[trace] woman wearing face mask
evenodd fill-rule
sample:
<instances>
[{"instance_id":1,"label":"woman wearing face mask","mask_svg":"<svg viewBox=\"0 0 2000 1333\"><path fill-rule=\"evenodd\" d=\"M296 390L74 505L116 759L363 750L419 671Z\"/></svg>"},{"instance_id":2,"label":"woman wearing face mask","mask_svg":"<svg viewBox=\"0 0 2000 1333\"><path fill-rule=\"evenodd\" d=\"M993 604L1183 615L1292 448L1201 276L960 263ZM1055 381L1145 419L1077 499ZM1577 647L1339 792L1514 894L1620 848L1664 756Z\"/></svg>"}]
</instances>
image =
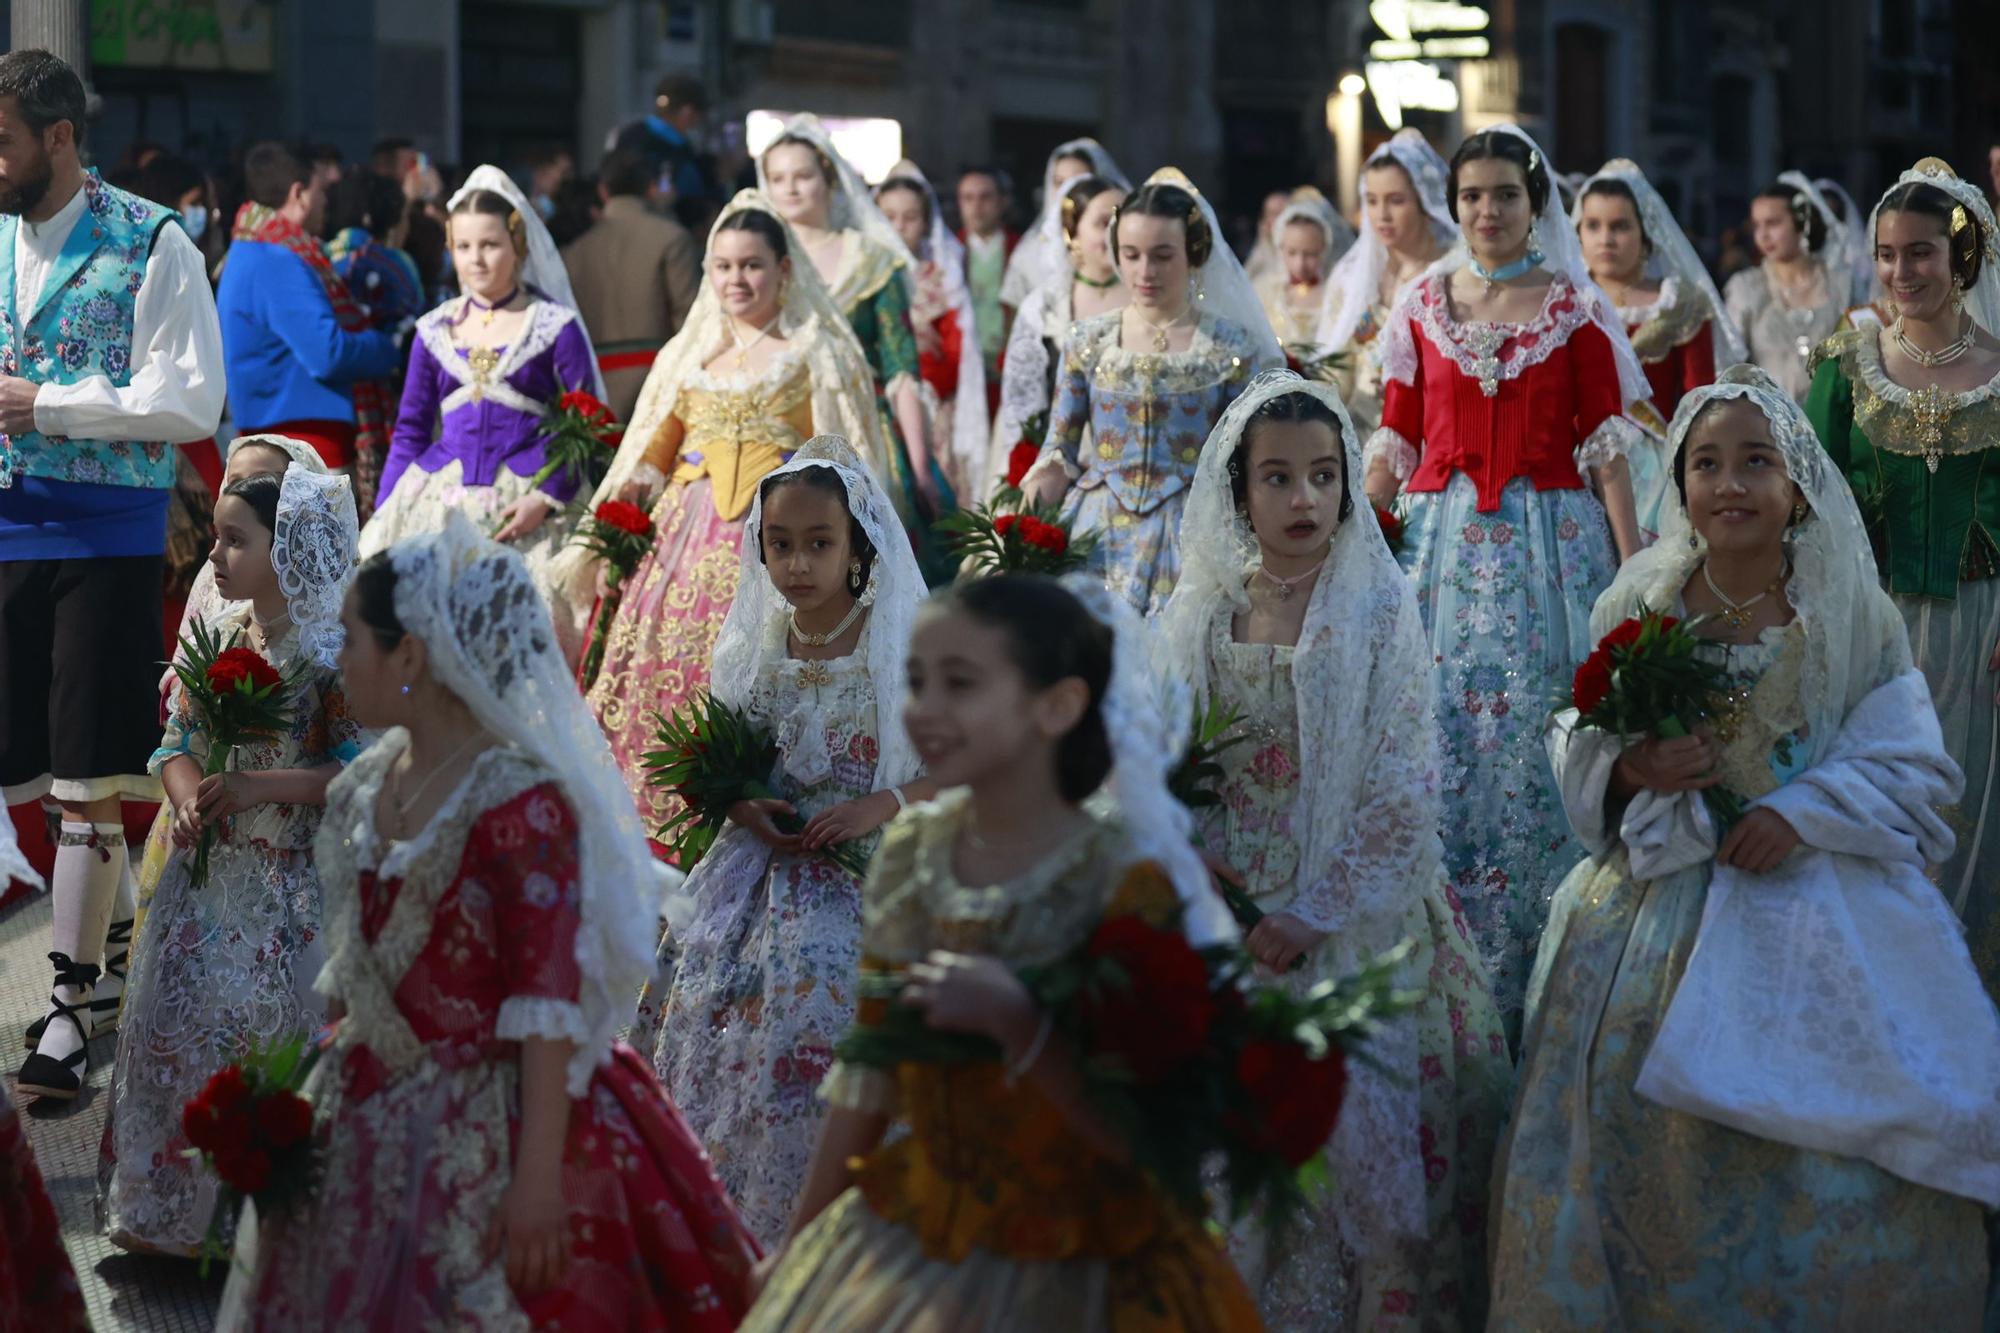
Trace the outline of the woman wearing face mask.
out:
<instances>
[{"instance_id":1,"label":"woman wearing face mask","mask_svg":"<svg viewBox=\"0 0 2000 1333\"><path fill-rule=\"evenodd\" d=\"M1321 352L1344 355L1335 368L1335 381L1364 440L1381 424L1382 374L1377 339L1399 297L1457 240L1457 228L1447 202L1448 165L1415 128L1404 128L1369 156L1361 173L1360 193L1366 226L1353 248L1340 258L1324 286L1324 303L1314 339Z\"/></svg>"},{"instance_id":2,"label":"woman wearing face mask","mask_svg":"<svg viewBox=\"0 0 2000 1333\"><path fill-rule=\"evenodd\" d=\"M1314 355L1326 276L1356 241L1353 229L1318 191L1309 187L1297 191L1274 222L1271 235L1278 263L1255 283L1266 316L1287 351Z\"/></svg>"},{"instance_id":3,"label":"woman wearing face mask","mask_svg":"<svg viewBox=\"0 0 2000 1333\"><path fill-rule=\"evenodd\" d=\"M1130 293L1120 280L1109 244L1110 219L1127 196L1126 188L1102 176L1082 175L1069 178L1058 187L1056 207L1046 213L1037 238L1055 247L1047 281L1024 297L1012 325L1003 361L1000 407L994 425L986 482L998 478L1018 482L1039 452L1046 431L1033 428L1034 418L1045 417L1051 404L1062 341L1073 323L1123 309Z\"/></svg>"},{"instance_id":4,"label":"woman wearing face mask","mask_svg":"<svg viewBox=\"0 0 2000 1333\"><path fill-rule=\"evenodd\" d=\"M2000 243L1984 195L1936 158L1926 158L1884 195L1871 220L1877 278L1891 311L1889 324L1838 333L1820 347L1806 409L1825 447L1849 478L1870 531L1886 585L1906 623L1917 666L1925 673L1944 729L1945 747L1966 773L1966 791L1956 814L1957 850L1938 876L1939 886L1967 923L1973 956L1991 992L2000 996L2000 831L1993 808L1995 766L2000 763L2000 530L2000 481L1989 465L2000 431Z\"/></svg>"},{"instance_id":5,"label":"woman wearing face mask","mask_svg":"<svg viewBox=\"0 0 2000 1333\"><path fill-rule=\"evenodd\" d=\"M914 162L899 162L876 192L876 203L916 259L914 303L910 314L919 352L920 383L933 440L939 444L948 479L956 492L975 493L982 489L989 433L985 368L978 339L972 297L966 282L964 245L944 222L935 191Z\"/></svg>"},{"instance_id":6,"label":"woman wearing face mask","mask_svg":"<svg viewBox=\"0 0 2000 1333\"><path fill-rule=\"evenodd\" d=\"M1751 226L1761 262L1731 277L1723 290L1727 312L1747 346L1750 358L1798 400L1804 399L1810 381L1808 361L1815 346L1833 332L1852 299L1849 228L1840 221L1819 191L1801 172L1789 171L1751 201Z\"/></svg>"},{"instance_id":7,"label":"woman wearing face mask","mask_svg":"<svg viewBox=\"0 0 2000 1333\"><path fill-rule=\"evenodd\" d=\"M395 430L382 472L377 511L362 531L362 554L373 554L410 535L438 530L449 513L463 512L521 551L552 599L552 612L566 652L576 655L580 609L554 599L550 563L574 526L565 510L585 480L561 470L534 485L546 461L543 417L570 390L586 390L603 399L602 381L559 254L539 217L511 179L491 165L477 168L449 203L451 253L463 294L419 319Z\"/></svg>"},{"instance_id":8,"label":"woman wearing face mask","mask_svg":"<svg viewBox=\"0 0 2000 1333\"><path fill-rule=\"evenodd\" d=\"M816 433L840 433L880 477L887 452L868 369L851 329L810 266L797 258L796 239L767 199L744 190L723 210L708 238L705 281L685 325L655 360L614 463L590 505L621 499L649 509L655 545L623 585L598 674L583 686L649 832L657 831L681 808L677 799L649 782L642 756L655 745L656 715L669 714L708 683L711 655L737 590L744 522L762 481ZM604 592L598 556L575 542L557 560L556 576L566 595L583 606Z\"/></svg>"},{"instance_id":9,"label":"woman wearing face mask","mask_svg":"<svg viewBox=\"0 0 2000 1333\"><path fill-rule=\"evenodd\" d=\"M1407 513L1402 563L1415 581L1436 673L1446 772L1444 835L1447 865L1492 978L1510 1040L1518 1042L1522 993L1553 885L1577 858L1540 739L1547 703L1590 649L1588 611L1623 559L1641 545L1625 456L1646 439L1622 409L1648 395L1647 382L1611 304L1590 281L1539 146L1513 126L1469 137L1452 159L1450 196L1466 246L1404 294L1380 339L1386 386L1383 421L1366 448L1366 489L1381 509L1404 497Z\"/></svg>"},{"instance_id":10,"label":"woman wearing face mask","mask_svg":"<svg viewBox=\"0 0 2000 1333\"><path fill-rule=\"evenodd\" d=\"M933 439L920 392L921 365L911 319L916 277L914 257L876 206L859 174L839 155L817 118L802 115L787 123L783 135L758 159L758 185L798 238L800 252L849 321L872 370L884 434L892 447L874 463L885 468L884 481L919 549L920 560L932 580L949 577L952 565L940 542L929 537L930 523L958 507L942 465L944 445Z\"/></svg>"},{"instance_id":11,"label":"woman wearing face mask","mask_svg":"<svg viewBox=\"0 0 2000 1333\"><path fill-rule=\"evenodd\" d=\"M1181 172L1170 167L1157 173L1118 208L1109 237L1132 302L1119 311L1076 323L1066 337L1043 453L1022 482L1027 494L1044 503L1059 503L1076 530L1099 533L1092 569L1144 616L1162 609L1180 574L1179 525L1184 498L1210 429L1251 378L1282 363L1282 353L1247 277L1219 235L1212 210ZM1087 453L1082 449L1086 428L1095 443Z\"/></svg>"}]
</instances>

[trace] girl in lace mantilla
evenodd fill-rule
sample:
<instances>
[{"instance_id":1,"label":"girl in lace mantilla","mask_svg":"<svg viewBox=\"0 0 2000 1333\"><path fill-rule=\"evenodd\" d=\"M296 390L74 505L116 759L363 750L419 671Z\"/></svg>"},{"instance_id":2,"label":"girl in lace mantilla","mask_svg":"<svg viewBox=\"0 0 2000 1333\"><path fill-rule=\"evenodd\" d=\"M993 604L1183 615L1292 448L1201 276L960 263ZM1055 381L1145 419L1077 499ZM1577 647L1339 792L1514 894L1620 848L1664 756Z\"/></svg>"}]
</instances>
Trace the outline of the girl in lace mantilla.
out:
<instances>
[{"instance_id":1,"label":"girl in lace mantilla","mask_svg":"<svg viewBox=\"0 0 2000 1333\"><path fill-rule=\"evenodd\" d=\"M313 1197L261 1224L253 1263L232 1272L222 1328L608 1331L646 1326L725 1331L740 1317L754 1249L699 1148L640 1056L613 1039L648 968L660 880L610 759L557 648L547 612L523 560L454 516L441 532L412 539L362 564L344 612L348 640L342 663L358 716L391 730L332 786L316 850L332 906L328 961L318 986L344 1015L307 1085L322 1167Z\"/></svg>"},{"instance_id":2,"label":"girl in lace mantilla","mask_svg":"<svg viewBox=\"0 0 2000 1333\"><path fill-rule=\"evenodd\" d=\"M1951 913L1924 870L1951 852L1951 830L1936 811L1961 787L1895 609L1879 586L1858 509L1786 390L1759 369L1742 365L1684 399L1670 435L1676 491L1660 542L1624 568L1592 617L1599 632L1646 608L1705 618L1694 630L1733 686L1698 735L1632 744L1558 713L1549 738L1569 816L1591 855L1559 887L1532 981L1521 1090L1497 1175L1493 1329L1687 1327L1715 1322L1717 1311L1754 1311L1757 1323L1790 1328L1977 1327L1988 1273L1981 1209L2000 1200L2000 1031ZM1748 812L1720 831L1700 790L1719 783L1745 802Z\"/></svg>"},{"instance_id":3,"label":"girl in lace mantilla","mask_svg":"<svg viewBox=\"0 0 2000 1333\"><path fill-rule=\"evenodd\" d=\"M1799 171L1786 171L1751 201L1751 223L1760 263L1731 276L1723 290L1727 318L1734 323L1752 361L1768 373L1796 399L1803 400L1810 385L1812 351L1837 328L1850 303L1863 295L1852 290L1851 228L1833 210L1818 186Z\"/></svg>"},{"instance_id":4,"label":"girl in lace mantilla","mask_svg":"<svg viewBox=\"0 0 2000 1333\"><path fill-rule=\"evenodd\" d=\"M654 1066L760 1241L775 1245L783 1236L823 1113L816 1092L832 1062L834 1044L853 1020L862 917L861 883L820 852L838 843L867 842L906 805L933 795L896 720L910 633L925 586L889 499L844 441L820 436L762 482L751 512L738 594L717 647L713 692L772 732L781 748L773 799L744 802L670 908L659 971L641 998L638 1032L649 1035ZM772 822L781 813L807 819L803 832L783 835Z\"/></svg>"},{"instance_id":5,"label":"girl in lace mantilla","mask_svg":"<svg viewBox=\"0 0 2000 1333\"><path fill-rule=\"evenodd\" d=\"M1246 939L1252 955L1302 988L1349 973L1407 937L1417 941L1408 979L1425 993L1419 1008L1377 1033L1370 1063L1354 1065L1329 1161L1335 1191L1279 1239L1252 1221L1236 1228L1231 1247L1273 1329L1481 1327L1485 1311L1484 1212L1492 1155L1512 1090L1511 1061L1482 964L1446 888L1437 833L1437 751L1422 628L1413 596L1368 509L1357 506L1360 443L1334 390L1281 371L1260 377L1222 420L1203 457L1182 529L1187 561L1155 647L1161 671L1187 680L1199 706L1220 705L1241 717L1246 740L1224 753L1220 800L1202 830L1217 872L1235 882L1267 913Z\"/></svg>"},{"instance_id":6,"label":"girl in lace mantilla","mask_svg":"<svg viewBox=\"0 0 2000 1333\"><path fill-rule=\"evenodd\" d=\"M1626 455L1646 442L1623 408L1648 396L1647 381L1614 310L1589 278L1541 149L1517 128L1504 126L1468 138L1452 159L1448 197L1465 243L1405 294L1379 340L1387 382L1382 425L1366 444L1366 487L1374 505L1387 510L1403 496L1405 541L1399 559L1413 580L1429 639L1443 744L1445 863L1492 980L1510 1042L1518 1042L1521 996L1553 885L1581 854L1568 832L1540 736L1548 702L1589 649L1588 612L1618 563L1640 546Z\"/></svg>"},{"instance_id":7,"label":"girl in lace mantilla","mask_svg":"<svg viewBox=\"0 0 2000 1333\"><path fill-rule=\"evenodd\" d=\"M879 478L886 450L859 346L810 265L800 261L793 233L761 195L744 190L725 208L709 234L705 282L685 325L655 360L616 460L591 503L619 498L649 506L655 544L623 586L598 676L584 687L648 832L657 832L680 808L677 797L649 783L643 757L653 747L657 721L706 685L717 638L738 590L745 520L762 481L818 431L841 435ZM557 575L568 595L587 606L599 582L596 556L575 543L557 560Z\"/></svg>"},{"instance_id":8,"label":"girl in lace mantilla","mask_svg":"<svg viewBox=\"0 0 2000 1333\"><path fill-rule=\"evenodd\" d=\"M304 667L284 734L238 747L226 771L203 777L210 741L175 684L166 732L153 761L172 807L172 844L136 951L99 1165L99 1220L115 1244L131 1249L192 1255L209 1229L217 1184L204 1166L185 1156L180 1110L218 1068L244 1057L251 1045L272 1045L312 1031L323 1020L323 1001L311 989L323 959L321 881L311 850L329 780L359 754L361 737L334 668L342 637L337 613L354 565L357 524L349 480L294 462L282 478L263 473L229 483L216 506L216 542L211 558L217 595L237 602L211 626L225 641L237 635L282 673ZM190 883L191 850L205 826L216 830L206 884Z\"/></svg>"},{"instance_id":9,"label":"girl in lace mantilla","mask_svg":"<svg viewBox=\"0 0 2000 1333\"><path fill-rule=\"evenodd\" d=\"M1169 739L1153 702L1143 647L1106 627L1118 609L1101 586L1013 576L961 584L924 613L911 644L905 727L935 782L957 789L892 824L868 876L863 927L863 978L906 980L900 1001L925 1011L932 1026L993 1036L1005 1062L903 1065L893 1071L837 1063L827 1083L829 1112L787 1245L744 1329L901 1331L979 1327L1236 1330L1262 1326L1239 1278L1200 1222L1123 1164L1119 1139L1085 1103L1073 1056L1036 1011L1012 969L1056 959L1077 946L1107 913L1183 902L1191 940L1226 939L1232 928L1189 845L1186 818L1164 788ZM1094 813L1082 804L1109 774L1120 815ZM871 997L860 1009L861 1026L881 1023L886 1000ZM908 1123L908 1136L882 1147L892 1116Z\"/></svg>"}]
</instances>

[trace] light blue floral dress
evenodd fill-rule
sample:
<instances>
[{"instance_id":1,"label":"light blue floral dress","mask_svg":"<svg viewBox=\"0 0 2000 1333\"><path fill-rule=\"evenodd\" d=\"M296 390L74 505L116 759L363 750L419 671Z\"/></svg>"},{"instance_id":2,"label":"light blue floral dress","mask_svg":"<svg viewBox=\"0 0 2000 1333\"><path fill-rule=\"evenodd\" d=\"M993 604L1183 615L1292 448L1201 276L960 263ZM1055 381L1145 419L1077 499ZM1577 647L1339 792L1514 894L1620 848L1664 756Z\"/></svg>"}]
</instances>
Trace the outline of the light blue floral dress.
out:
<instances>
[{"instance_id":1,"label":"light blue floral dress","mask_svg":"<svg viewBox=\"0 0 2000 1333\"><path fill-rule=\"evenodd\" d=\"M1077 322L1065 338L1043 457L1056 453L1073 482L1061 509L1077 535L1095 531L1098 538L1091 568L1143 615L1160 613L1179 579L1179 521L1202 447L1224 411L1256 374L1277 364L1274 356L1263 358L1248 332L1232 322L1209 315L1200 316L1187 352L1141 354L1120 347L1121 313L1116 312Z\"/></svg>"}]
</instances>

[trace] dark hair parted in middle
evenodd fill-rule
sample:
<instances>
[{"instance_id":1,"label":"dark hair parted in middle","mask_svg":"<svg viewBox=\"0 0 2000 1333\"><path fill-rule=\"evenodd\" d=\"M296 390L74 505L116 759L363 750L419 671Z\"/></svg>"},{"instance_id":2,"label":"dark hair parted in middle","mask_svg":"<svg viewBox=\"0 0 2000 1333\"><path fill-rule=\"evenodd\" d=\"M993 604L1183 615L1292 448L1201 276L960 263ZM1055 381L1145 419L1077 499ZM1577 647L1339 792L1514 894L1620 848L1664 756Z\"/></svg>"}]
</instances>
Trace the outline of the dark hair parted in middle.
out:
<instances>
[{"instance_id":1,"label":"dark hair parted in middle","mask_svg":"<svg viewBox=\"0 0 2000 1333\"><path fill-rule=\"evenodd\" d=\"M1233 499L1239 514L1246 510L1252 444L1259 427L1266 423L1322 423L1328 426L1334 439L1334 453L1341 461L1341 497L1337 517L1344 522L1353 512L1352 489L1353 481L1347 466L1347 443L1338 414L1316 395L1299 390L1276 396L1262 404L1245 424L1227 467Z\"/></svg>"},{"instance_id":2,"label":"dark hair parted in middle","mask_svg":"<svg viewBox=\"0 0 2000 1333\"><path fill-rule=\"evenodd\" d=\"M1612 176L1591 181L1582 194L1585 200L1594 197L1623 199L1630 205L1635 225L1638 231L1643 254L1650 255L1653 249L1653 241L1646 231L1644 220L1636 194L1627 182Z\"/></svg>"},{"instance_id":3,"label":"dark hair parted in middle","mask_svg":"<svg viewBox=\"0 0 2000 1333\"><path fill-rule=\"evenodd\" d=\"M833 496L848 516L850 553L862 568L850 579L850 590L857 595L865 587L872 572L877 552L850 505L846 484L837 470L829 466L807 466L793 471L767 476L759 485L759 499L766 510L774 493L787 486L798 485ZM766 563L760 529L746 538L755 542L760 564Z\"/></svg>"},{"instance_id":4,"label":"dark hair parted in middle","mask_svg":"<svg viewBox=\"0 0 2000 1333\"><path fill-rule=\"evenodd\" d=\"M1531 211L1538 216L1546 205L1553 187L1548 166L1527 140L1516 134L1495 129L1474 134L1462 143L1450 161L1449 184L1446 200L1452 219L1458 221L1459 172L1465 164L1476 161L1497 160L1508 162L1520 169L1525 179Z\"/></svg>"},{"instance_id":5,"label":"dark hair parted in middle","mask_svg":"<svg viewBox=\"0 0 2000 1333\"><path fill-rule=\"evenodd\" d=\"M1121 219L1134 215L1176 219L1183 223L1186 237L1185 248L1190 268L1198 269L1205 265L1212 254L1215 238L1193 194L1181 186L1168 182L1152 182L1141 187L1122 202L1113 216L1110 229L1110 241L1114 256L1118 245L1118 230Z\"/></svg>"},{"instance_id":6,"label":"dark hair parted in middle","mask_svg":"<svg viewBox=\"0 0 2000 1333\"><path fill-rule=\"evenodd\" d=\"M770 247L776 259L782 260L788 257L785 225L771 214L755 208L745 208L730 214L717 223L715 230L719 234L724 232L739 231L762 237Z\"/></svg>"},{"instance_id":7,"label":"dark hair parted in middle","mask_svg":"<svg viewBox=\"0 0 2000 1333\"><path fill-rule=\"evenodd\" d=\"M1007 638L1009 658L1034 689L1045 689L1073 676L1083 681L1089 694L1089 704L1075 726L1059 743L1056 758L1058 786L1065 801L1082 802L1101 786L1112 768L1112 752L1101 706L1111 678L1114 634L1073 595L1054 580L1040 575L1008 574L962 581L933 595L932 606L961 611L983 624L999 629Z\"/></svg>"},{"instance_id":8,"label":"dark hair parted in middle","mask_svg":"<svg viewBox=\"0 0 2000 1333\"><path fill-rule=\"evenodd\" d=\"M1939 223L1946 240L1952 276L1965 288L1970 289L1978 280L1983 262L1983 242L1978 221L1965 206L1942 189L1922 181L1912 181L1894 186L1884 197L1877 211L1877 219L1890 212L1914 212L1931 218Z\"/></svg>"},{"instance_id":9,"label":"dark hair parted in middle","mask_svg":"<svg viewBox=\"0 0 2000 1333\"><path fill-rule=\"evenodd\" d=\"M1757 193L1756 199L1773 199L1784 203L1802 239L1807 253L1817 253L1827 241L1827 225L1824 217L1803 190L1777 181Z\"/></svg>"}]
</instances>

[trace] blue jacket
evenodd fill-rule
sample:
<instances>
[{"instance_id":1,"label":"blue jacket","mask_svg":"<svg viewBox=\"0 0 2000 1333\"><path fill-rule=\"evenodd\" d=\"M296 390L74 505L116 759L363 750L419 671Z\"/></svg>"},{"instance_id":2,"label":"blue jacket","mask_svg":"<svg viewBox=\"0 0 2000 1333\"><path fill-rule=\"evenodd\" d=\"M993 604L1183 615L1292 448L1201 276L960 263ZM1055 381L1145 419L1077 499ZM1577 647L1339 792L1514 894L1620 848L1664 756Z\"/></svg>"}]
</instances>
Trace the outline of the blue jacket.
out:
<instances>
[{"instance_id":1,"label":"blue jacket","mask_svg":"<svg viewBox=\"0 0 2000 1333\"><path fill-rule=\"evenodd\" d=\"M297 420L354 421L350 385L359 380L388 378L401 366L392 335L373 329L351 332L341 329L326 289L305 262L281 245L245 240L232 243L217 294L233 419L245 431Z\"/></svg>"}]
</instances>

